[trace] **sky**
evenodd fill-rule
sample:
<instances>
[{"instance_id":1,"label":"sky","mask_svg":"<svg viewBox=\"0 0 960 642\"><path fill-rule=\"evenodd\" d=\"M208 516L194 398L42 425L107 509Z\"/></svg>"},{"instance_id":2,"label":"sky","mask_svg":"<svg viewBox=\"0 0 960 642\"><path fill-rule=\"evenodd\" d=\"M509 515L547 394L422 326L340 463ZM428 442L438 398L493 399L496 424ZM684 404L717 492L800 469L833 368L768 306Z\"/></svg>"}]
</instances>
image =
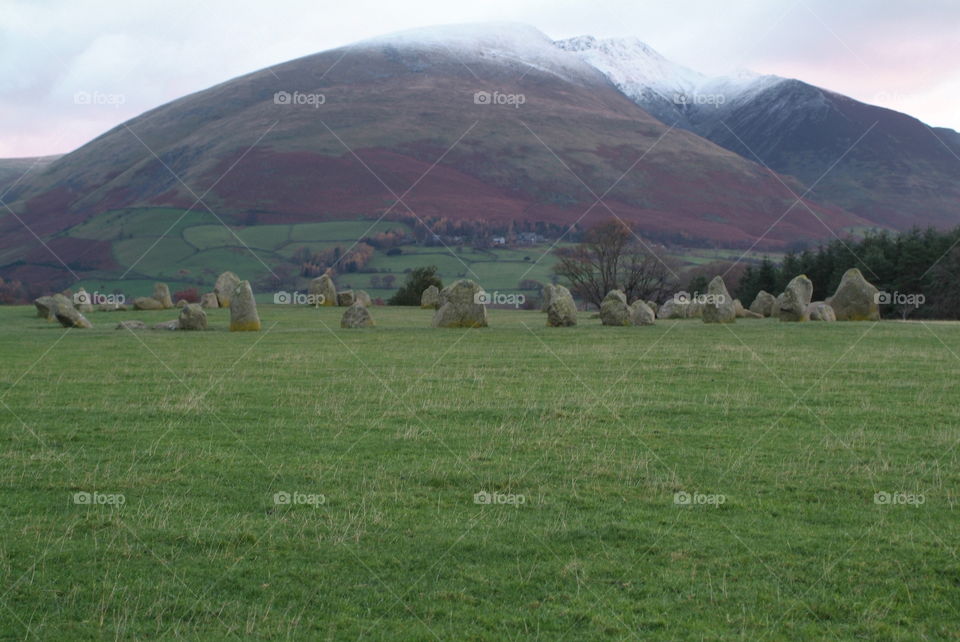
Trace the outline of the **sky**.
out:
<instances>
[{"instance_id":1,"label":"sky","mask_svg":"<svg viewBox=\"0 0 960 642\"><path fill-rule=\"evenodd\" d=\"M960 127L960 0L841 0L521 0L406 0L392 3L384 0L244 2L240 0L0 0L0 158L67 153L124 121L161 104L243 74L302 56L401 29L443 24L506 21L530 24L556 40L586 34L602 37L638 37L670 60L711 75L743 69L795 78L875 104L910 114L933 126Z\"/></svg>"}]
</instances>

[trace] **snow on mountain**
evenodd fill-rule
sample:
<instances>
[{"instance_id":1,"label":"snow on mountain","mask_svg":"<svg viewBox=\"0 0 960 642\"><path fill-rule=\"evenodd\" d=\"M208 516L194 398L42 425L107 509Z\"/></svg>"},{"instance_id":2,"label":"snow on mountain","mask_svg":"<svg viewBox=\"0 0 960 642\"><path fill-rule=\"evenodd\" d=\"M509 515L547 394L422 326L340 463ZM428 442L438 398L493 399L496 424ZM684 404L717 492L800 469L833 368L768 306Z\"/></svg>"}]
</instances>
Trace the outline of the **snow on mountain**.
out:
<instances>
[{"instance_id":1,"label":"snow on mountain","mask_svg":"<svg viewBox=\"0 0 960 642\"><path fill-rule=\"evenodd\" d=\"M514 68L522 72L534 69L561 77L565 80L602 80L596 69L586 61L567 53L556 47L551 39L534 27L521 23L499 22L443 25L410 29L362 41L352 46L361 47L395 47L399 49L433 50L450 55L469 66L473 62L487 62Z\"/></svg>"},{"instance_id":2,"label":"snow on mountain","mask_svg":"<svg viewBox=\"0 0 960 642\"><path fill-rule=\"evenodd\" d=\"M636 38L621 38L599 39L592 36L582 36L554 42L558 48L576 55L602 73L622 92L643 108L664 122L693 130L696 123L712 119L731 108L735 104L741 104L785 79L743 70L722 76L708 76L673 62Z\"/></svg>"},{"instance_id":3,"label":"snow on mountain","mask_svg":"<svg viewBox=\"0 0 960 642\"><path fill-rule=\"evenodd\" d=\"M648 97L653 93L672 101L676 96L690 93L707 80L706 76L670 61L638 39L634 38L598 39L592 36L582 36L555 42L560 49L574 53L583 60L603 73L624 93L634 99Z\"/></svg>"}]
</instances>

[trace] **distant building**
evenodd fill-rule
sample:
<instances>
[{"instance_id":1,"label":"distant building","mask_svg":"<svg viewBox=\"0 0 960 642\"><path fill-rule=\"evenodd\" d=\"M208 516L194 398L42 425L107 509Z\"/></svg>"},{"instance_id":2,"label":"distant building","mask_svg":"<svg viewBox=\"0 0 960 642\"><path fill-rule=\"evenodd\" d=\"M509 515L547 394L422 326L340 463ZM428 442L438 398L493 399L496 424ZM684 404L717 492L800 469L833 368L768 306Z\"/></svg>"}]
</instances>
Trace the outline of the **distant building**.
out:
<instances>
[{"instance_id":1,"label":"distant building","mask_svg":"<svg viewBox=\"0 0 960 642\"><path fill-rule=\"evenodd\" d=\"M505 237L499 236L495 237L494 236L491 243L495 246L504 246L506 245L506 241Z\"/></svg>"}]
</instances>

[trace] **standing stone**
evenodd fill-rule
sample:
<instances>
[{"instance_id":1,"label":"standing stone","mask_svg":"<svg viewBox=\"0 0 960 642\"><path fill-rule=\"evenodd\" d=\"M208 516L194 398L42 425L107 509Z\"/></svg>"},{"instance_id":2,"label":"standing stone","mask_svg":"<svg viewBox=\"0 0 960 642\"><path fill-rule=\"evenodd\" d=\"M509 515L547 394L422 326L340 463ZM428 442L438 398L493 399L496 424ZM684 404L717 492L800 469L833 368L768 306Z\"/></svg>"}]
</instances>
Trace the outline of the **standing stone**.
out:
<instances>
[{"instance_id":1,"label":"standing stone","mask_svg":"<svg viewBox=\"0 0 960 642\"><path fill-rule=\"evenodd\" d=\"M169 287L166 283L155 283L152 298L160 302L164 309L170 309L174 307L174 304L171 298Z\"/></svg>"},{"instance_id":2,"label":"standing stone","mask_svg":"<svg viewBox=\"0 0 960 642\"><path fill-rule=\"evenodd\" d=\"M648 300L647 302L646 300L646 305L653 311L655 315L658 311L659 307L657 303L656 302L652 300Z\"/></svg>"},{"instance_id":3,"label":"standing stone","mask_svg":"<svg viewBox=\"0 0 960 642\"><path fill-rule=\"evenodd\" d=\"M711 324L720 323L734 323L736 318L736 309L734 301L728 292L722 277L718 275L712 279L708 286L706 298L702 305L702 314L703 322Z\"/></svg>"},{"instance_id":4,"label":"standing stone","mask_svg":"<svg viewBox=\"0 0 960 642\"><path fill-rule=\"evenodd\" d=\"M56 319L63 327L70 328L81 328L88 329L93 327L91 323L72 305L68 306L64 305L57 305L54 313Z\"/></svg>"},{"instance_id":5,"label":"standing stone","mask_svg":"<svg viewBox=\"0 0 960 642\"><path fill-rule=\"evenodd\" d=\"M600 309L600 317L602 325L609 326L627 326L632 325L631 310L627 304L627 300L623 291L619 290L612 290L607 294L602 303Z\"/></svg>"},{"instance_id":6,"label":"standing stone","mask_svg":"<svg viewBox=\"0 0 960 642\"><path fill-rule=\"evenodd\" d=\"M773 314L776 298L771 294L763 290L760 290L751 304L749 310L764 317L768 317Z\"/></svg>"},{"instance_id":7,"label":"standing stone","mask_svg":"<svg viewBox=\"0 0 960 642\"><path fill-rule=\"evenodd\" d=\"M547 312L556 294L556 287L552 284L546 284L542 290L542 295L541 312Z\"/></svg>"},{"instance_id":8,"label":"standing stone","mask_svg":"<svg viewBox=\"0 0 960 642\"><path fill-rule=\"evenodd\" d=\"M312 280L309 287L309 294L316 298L314 305L333 306L337 305L337 293L335 285L332 278L329 275L325 274Z\"/></svg>"},{"instance_id":9,"label":"standing stone","mask_svg":"<svg viewBox=\"0 0 960 642\"><path fill-rule=\"evenodd\" d=\"M685 308L686 318L702 318L704 311L704 305L702 302L694 300L687 304Z\"/></svg>"},{"instance_id":10,"label":"standing stone","mask_svg":"<svg viewBox=\"0 0 960 642\"><path fill-rule=\"evenodd\" d=\"M347 307L352 306L355 301L355 296L353 290L345 290L337 293L337 299L336 297L337 305L340 306Z\"/></svg>"},{"instance_id":11,"label":"standing stone","mask_svg":"<svg viewBox=\"0 0 960 642\"><path fill-rule=\"evenodd\" d=\"M483 291L481 287L469 279L460 279L446 287L441 291L439 296L440 306L435 313L432 322L433 327L448 327L452 328L467 327L488 327L486 305L477 302L477 295Z\"/></svg>"},{"instance_id":12,"label":"standing stone","mask_svg":"<svg viewBox=\"0 0 960 642\"><path fill-rule=\"evenodd\" d=\"M356 301L362 304L367 307L372 306L372 299L366 291L362 290L355 290L354 294Z\"/></svg>"},{"instance_id":13,"label":"standing stone","mask_svg":"<svg viewBox=\"0 0 960 642\"><path fill-rule=\"evenodd\" d=\"M127 309L125 304L114 302L105 302L97 305L97 310L107 312L120 311L124 311Z\"/></svg>"},{"instance_id":14,"label":"standing stone","mask_svg":"<svg viewBox=\"0 0 960 642\"><path fill-rule=\"evenodd\" d=\"M424 290L421 296L421 302L420 307L423 309L438 309L440 305L440 292L436 285L431 285Z\"/></svg>"},{"instance_id":15,"label":"standing stone","mask_svg":"<svg viewBox=\"0 0 960 642\"><path fill-rule=\"evenodd\" d=\"M139 297L134 299L133 306L135 310L157 310L164 309L161 302L151 297Z\"/></svg>"},{"instance_id":16,"label":"standing stone","mask_svg":"<svg viewBox=\"0 0 960 642\"><path fill-rule=\"evenodd\" d=\"M567 288L560 285L554 286L552 299L547 311L547 327L564 327L575 326L577 323L577 311L575 302L571 294Z\"/></svg>"},{"instance_id":17,"label":"standing stone","mask_svg":"<svg viewBox=\"0 0 960 642\"><path fill-rule=\"evenodd\" d=\"M813 286L812 282L804 275L799 275L791 280L784 292L779 305L778 316L781 322L800 322L809 321L808 307L811 301Z\"/></svg>"},{"instance_id":18,"label":"standing stone","mask_svg":"<svg viewBox=\"0 0 960 642\"><path fill-rule=\"evenodd\" d=\"M826 303L832 307L836 315L837 320L846 321L861 321L865 320L876 321L880 319L879 306L876 297L879 290L865 279L859 269L851 268L845 272L834 295L826 299Z\"/></svg>"},{"instance_id":19,"label":"standing stone","mask_svg":"<svg viewBox=\"0 0 960 642\"><path fill-rule=\"evenodd\" d=\"M179 299L176 303L175 307L179 309L181 309L188 305L188 301L184 299Z\"/></svg>"},{"instance_id":20,"label":"standing stone","mask_svg":"<svg viewBox=\"0 0 960 642\"><path fill-rule=\"evenodd\" d=\"M359 301L355 301L343 314L340 324L341 328L360 328L373 327L375 324L369 311L365 305Z\"/></svg>"},{"instance_id":21,"label":"standing stone","mask_svg":"<svg viewBox=\"0 0 960 642\"><path fill-rule=\"evenodd\" d=\"M219 302L216 294L212 292L202 294L200 303L201 307L208 309L215 308L219 308Z\"/></svg>"},{"instance_id":22,"label":"standing stone","mask_svg":"<svg viewBox=\"0 0 960 642\"><path fill-rule=\"evenodd\" d=\"M197 304L186 304L180 311L178 321L180 330L203 330L207 329L207 316L201 305Z\"/></svg>"},{"instance_id":23,"label":"standing stone","mask_svg":"<svg viewBox=\"0 0 960 642\"><path fill-rule=\"evenodd\" d=\"M239 277L231 271L226 271L219 276L215 283L214 291L218 300L218 307L226 308L230 307L231 298L234 292L240 283Z\"/></svg>"},{"instance_id":24,"label":"standing stone","mask_svg":"<svg viewBox=\"0 0 960 642\"><path fill-rule=\"evenodd\" d=\"M774 317L779 317L779 310L784 298L784 292L775 297L774 306L773 305L771 316Z\"/></svg>"},{"instance_id":25,"label":"standing stone","mask_svg":"<svg viewBox=\"0 0 960 642\"><path fill-rule=\"evenodd\" d=\"M811 321L816 321L833 322L837 320L833 308L828 304L824 302L811 302L808 307L808 316Z\"/></svg>"},{"instance_id":26,"label":"standing stone","mask_svg":"<svg viewBox=\"0 0 960 642\"><path fill-rule=\"evenodd\" d=\"M256 304L249 281L240 281L230 298L230 331L260 331L261 324L257 311Z\"/></svg>"},{"instance_id":27,"label":"standing stone","mask_svg":"<svg viewBox=\"0 0 960 642\"><path fill-rule=\"evenodd\" d=\"M630 306L630 316L632 325L642 326L645 325L654 325L656 316L654 311L648 304L639 299Z\"/></svg>"},{"instance_id":28,"label":"standing stone","mask_svg":"<svg viewBox=\"0 0 960 642\"><path fill-rule=\"evenodd\" d=\"M687 308L689 304L685 302L679 301L674 297L671 297L660 306L657 312L657 318L664 319L681 319L687 317Z\"/></svg>"},{"instance_id":29,"label":"standing stone","mask_svg":"<svg viewBox=\"0 0 960 642\"><path fill-rule=\"evenodd\" d=\"M92 302L92 298L88 292L81 286L74 295L73 302L75 307L79 312L84 313L94 312L94 308Z\"/></svg>"}]
</instances>

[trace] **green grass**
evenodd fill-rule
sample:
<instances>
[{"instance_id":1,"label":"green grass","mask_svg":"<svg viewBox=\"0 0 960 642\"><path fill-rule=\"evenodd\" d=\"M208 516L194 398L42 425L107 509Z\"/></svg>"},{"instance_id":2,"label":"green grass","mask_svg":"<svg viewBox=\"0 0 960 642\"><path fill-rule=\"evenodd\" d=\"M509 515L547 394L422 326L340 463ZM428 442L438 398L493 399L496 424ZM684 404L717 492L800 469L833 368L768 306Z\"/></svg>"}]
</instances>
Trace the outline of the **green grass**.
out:
<instances>
[{"instance_id":1,"label":"green grass","mask_svg":"<svg viewBox=\"0 0 960 642\"><path fill-rule=\"evenodd\" d=\"M32 307L0 307L0 402L2 535L0 553L0 637L43 639L358 639L833 639L956 639L960 588L957 518L960 324L739 322L731 327L664 321L647 328L606 328L584 314L576 328L550 329L539 312L492 310L490 329L431 330L429 310L373 308L377 329L339 330L340 310L260 306L265 332L230 334L227 310L210 310L211 331L196 333L114 331L118 319L166 320L176 312L93 313L94 331L68 331L33 317ZM123 493L124 506L76 505L74 492ZM477 505L472 498L481 490L523 495L523 505ZM677 506L675 492L725 495L722 506ZM876 505L875 492L923 493L923 505ZM273 504L274 492L324 495L322 506Z\"/></svg>"}]
</instances>

